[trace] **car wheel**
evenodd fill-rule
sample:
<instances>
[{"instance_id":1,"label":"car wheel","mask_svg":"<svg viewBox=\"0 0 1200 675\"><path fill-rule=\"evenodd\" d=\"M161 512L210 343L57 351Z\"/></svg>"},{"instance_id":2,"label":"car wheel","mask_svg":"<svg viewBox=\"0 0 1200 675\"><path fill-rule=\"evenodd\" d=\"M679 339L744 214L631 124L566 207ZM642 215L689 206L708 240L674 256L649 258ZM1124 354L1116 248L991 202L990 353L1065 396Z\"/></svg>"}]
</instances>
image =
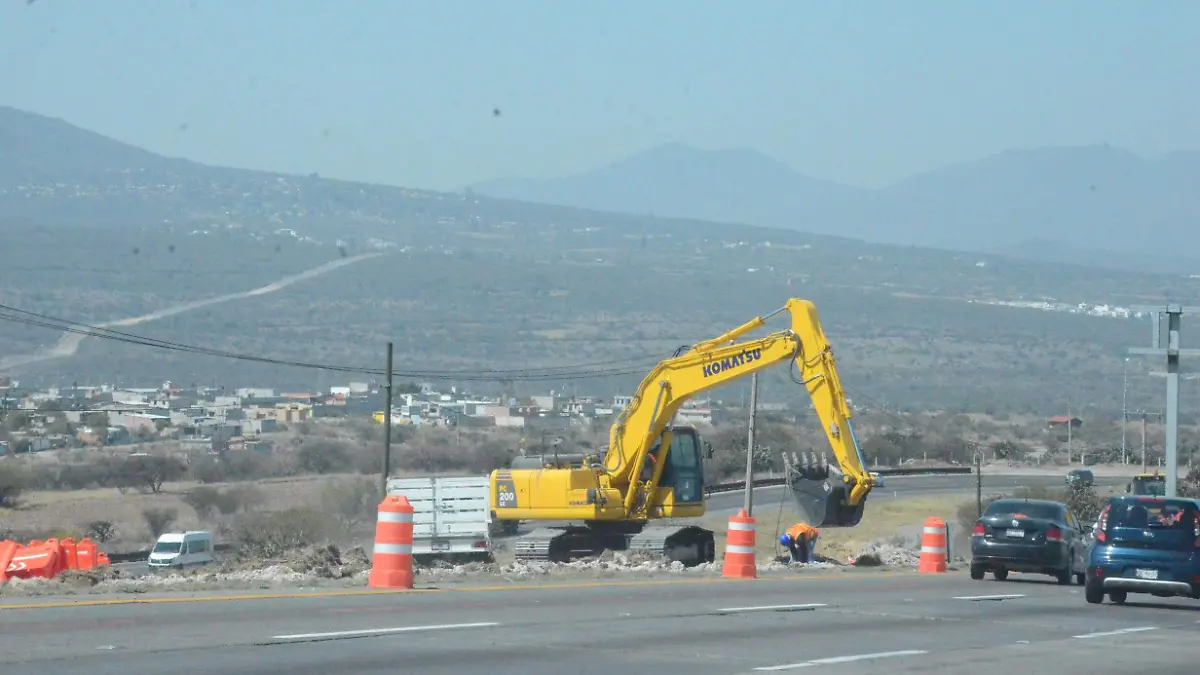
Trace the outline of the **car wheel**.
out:
<instances>
[{"instance_id":1,"label":"car wheel","mask_svg":"<svg viewBox=\"0 0 1200 675\"><path fill-rule=\"evenodd\" d=\"M1088 604L1101 604L1104 599L1105 593L1102 587L1098 584L1090 584L1085 586L1085 599Z\"/></svg>"},{"instance_id":2,"label":"car wheel","mask_svg":"<svg viewBox=\"0 0 1200 675\"><path fill-rule=\"evenodd\" d=\"M1086 573L1075 573L1075 581L1077 585L1084 585L1086 582Z\"/></svg>"},{"instance_id":3,"label":"car wheel","mask_svg":"<svg viewBox=\"0 0 1200 675\"><path fill-rule=\"evenodd\" d=\"M1074 574L1073 571L1073 559L1069 557L1067 566L1065 569L1061 570L1055 575L1059 585L1068 585L1072 582Z\"/></svg>"},{"instance_id":4,"label":"car wheel","mask_svg":"<svg viewBox=\"0 0 1200 675\"><path fill-rule=\"evenodd\" d=\"M975 564L970 564L970 576L972 580L982 580L985 575L985 569L983 565Z\"/></svg>"},{"instance_id":5,"label":"car wheel","mask_svg":"<svg viewBox=\"0 0 1200 675\"><path fill-rule=\"evenodd\" d=\"M1112 601L1116 604L1121 605L1125 603L1127 599L1127 592L1123 590L1116 590L1109 592L1109 596Z\"/></svg>"},{"instance_id":6,"label":"car wheel","mask_svg":"<svg viewBox=\"0 0 1200 675\"><path fill-rule=\"evenodd\" d=\"M1004 569L997 569L993 571L994 578L998 581L1005 581L1008 577L1008 570Z\"/></svg>"}]
</instances>

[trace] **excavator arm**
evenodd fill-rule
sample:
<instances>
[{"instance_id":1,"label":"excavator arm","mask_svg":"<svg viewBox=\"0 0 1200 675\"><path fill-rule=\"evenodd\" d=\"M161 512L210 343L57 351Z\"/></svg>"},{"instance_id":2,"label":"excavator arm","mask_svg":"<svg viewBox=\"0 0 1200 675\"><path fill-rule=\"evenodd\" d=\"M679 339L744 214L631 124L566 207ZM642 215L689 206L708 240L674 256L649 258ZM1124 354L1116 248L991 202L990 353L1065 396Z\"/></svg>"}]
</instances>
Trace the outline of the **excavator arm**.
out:
<instances>
[{"instance_id":1,"label":"excavator arm","mask_svg":"<svg viewBox=\"0 0 1200 675\"><path fill-rule=\"evenodd\" d=\"M645 377L611 429L609 449L603 465L611 484L624 494L623 511L629 516L644 519L662 469L660 461L647 481L638 481L649 451L661 437L660 447L670 448L669 423L687 400L701 393L784 362L794 364L793 379L806 388L840 469L840 479L830 485L827 467L804 466L793 472L789 481L798 507L806 521L827 526L855 525L861 517L862 507L875 482L866 467L850 421L852 415L840 382L830 344L821 326L816 308L812 302L794 297L782 308L764 317L758 317L716 338L696 344L683 353L661 362ZM765 325L770 319L783 312L790 313L791 327L760 338L738 342L739 338Z\"/></svg>"}]
</instances>

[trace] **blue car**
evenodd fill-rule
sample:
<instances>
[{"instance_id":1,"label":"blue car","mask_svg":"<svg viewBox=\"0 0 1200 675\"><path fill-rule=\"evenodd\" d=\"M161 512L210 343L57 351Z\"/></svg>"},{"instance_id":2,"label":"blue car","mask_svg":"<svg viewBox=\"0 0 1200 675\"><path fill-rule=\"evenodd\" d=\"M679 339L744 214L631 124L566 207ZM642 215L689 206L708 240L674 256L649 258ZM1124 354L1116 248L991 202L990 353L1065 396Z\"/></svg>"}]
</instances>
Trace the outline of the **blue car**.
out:
<instances>
[{"instance_id":1,"label":"blue car","mask_svg":"<svg viewBox=\"0 0 1200 675\"><path fill-rule=\"evenodd\" d=\"M1110 499L1098 518L1088 557L1085 586L1085 600L1093 605L1102 603L1106 595L1116 604L1125 603L1128 593L1140 593L1163 597L1179 597L1200 598L1200 503L1193 499L1152 496L1118 496Z\"/></svg>"}]
</instances>

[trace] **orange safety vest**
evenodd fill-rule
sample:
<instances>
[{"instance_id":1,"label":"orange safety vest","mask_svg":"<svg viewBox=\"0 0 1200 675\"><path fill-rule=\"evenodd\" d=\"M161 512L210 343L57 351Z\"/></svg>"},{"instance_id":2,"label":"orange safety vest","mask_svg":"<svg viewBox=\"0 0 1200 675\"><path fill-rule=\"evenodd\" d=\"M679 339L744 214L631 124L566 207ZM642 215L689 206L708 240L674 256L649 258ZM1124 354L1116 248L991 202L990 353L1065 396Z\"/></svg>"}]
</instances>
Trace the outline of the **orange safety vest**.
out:
<instances>
[{"instance_id":1,"label":"orange safety vest","mask_svg":"<svg viewBox=\"0 0 1200 675\"><path fill-rule=\"evenodd\" d=\"M794 541L800 541L802 536L804 541L809 541L819 533L817 529L803 522L800 522L787 529L786 532Z\"/></svg>"}]
</instances>

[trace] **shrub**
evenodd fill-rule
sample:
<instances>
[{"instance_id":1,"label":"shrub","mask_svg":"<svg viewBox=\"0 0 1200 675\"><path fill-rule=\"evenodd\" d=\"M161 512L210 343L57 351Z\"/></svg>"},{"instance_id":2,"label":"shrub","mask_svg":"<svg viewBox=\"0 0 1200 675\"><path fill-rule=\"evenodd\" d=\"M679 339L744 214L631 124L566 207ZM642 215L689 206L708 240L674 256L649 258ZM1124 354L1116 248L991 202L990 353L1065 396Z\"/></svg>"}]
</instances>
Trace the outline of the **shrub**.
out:
<instances>
[{"instance_id":1,"label":"shrub","mask_svg":"<svg viewBox=\"0 0 1200 675\"><path fill-rule=\"evenodd\" d=\"M377 481L360 477L329 480L325 488L321 500L322 510L338 521L344 531L349 531L374 517L380 498L380 489Z\"/></svg>"},{"instance_id":2,"label":"shrub","mask_svg":"<svg viewBox=\"0 0 1200 675\"><path fill-rule=\"evenodd\" d=\"M145 508L142 513L152 538L156 540L164 533L175 523L178 514L176 509L170 508Z\"/></svg>"},{"instance_id":3,"label":"shrub","mask_svg":"<svg viewBox=\"0 0 1200 675\"><path fill-rule=\"evenodd\" d=\"M232 532L242 557L277 558L292 551L313 545L324 543L337 531L337 523L328 513L309 507L299 507L280 511L243 514L235 520Z\"/></svg>"},{"instance_id":4,"label":"shrub","mask_svg":"<svg viewBox=\"0 0 1200 675\"><path fill-rule=\"evenodd\" d=\"M0 464L0 507L7 508L13 508L18 505L21 494L30 486L30 476L21 468L7 464Z\"/></svg>"},{"instance_id":5,"label":"shrub","mask_svg":"<svg viewBox=\"0 0 1200 675\"><path fill-rule=\"evenodd\" d=\"M259 487L251 485L242 485L221 489L204 485L189 491L182 497L182 501L193 509L199 519L205 522L219 515L224 516L231 515L243 510L248 510L265 502L265 496Z\"/></svg>"},{"instance_id":6,"label":"shrub","mask_svg":"<svg viewBox=\"0 0 1200 675\"><path fill-rule=\"evenodd\" d=\"M112 522L99 520L88 523L84 531L84 536L88 537L99 543L105 543L115 538L116 533L116 529Z\"/></svg>"}]
</instances>

